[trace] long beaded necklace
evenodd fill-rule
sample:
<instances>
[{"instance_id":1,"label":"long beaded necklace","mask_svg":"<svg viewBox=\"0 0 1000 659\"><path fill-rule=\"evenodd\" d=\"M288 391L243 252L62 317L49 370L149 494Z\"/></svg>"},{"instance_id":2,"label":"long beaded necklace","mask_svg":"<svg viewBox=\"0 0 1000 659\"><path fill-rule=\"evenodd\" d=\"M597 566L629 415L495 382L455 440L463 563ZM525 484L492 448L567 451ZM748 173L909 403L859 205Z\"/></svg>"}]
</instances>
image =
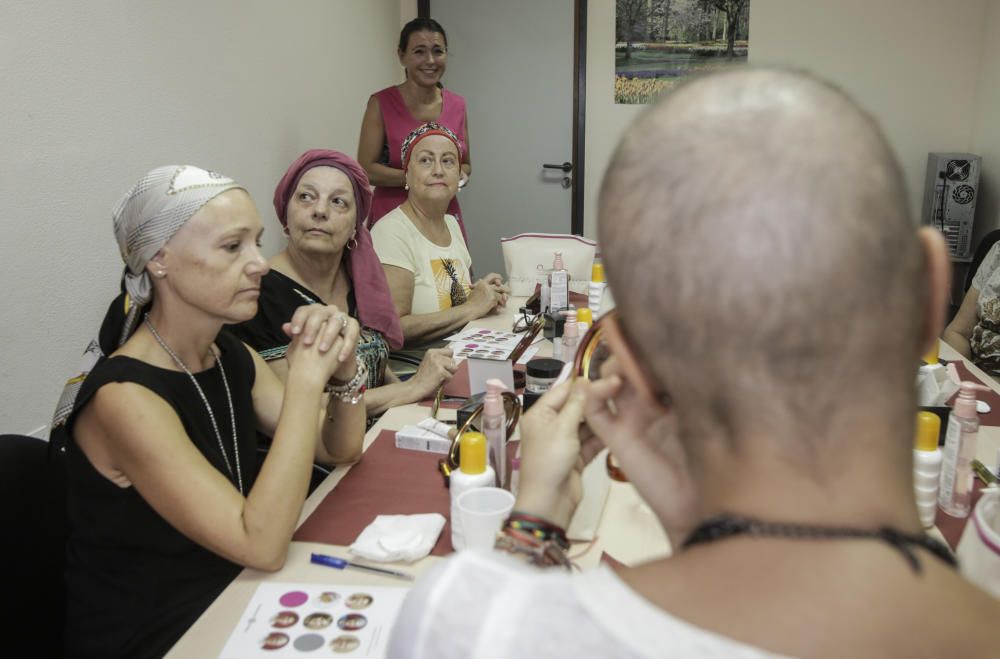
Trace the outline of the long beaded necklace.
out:
<instances>
[{"instance_id":1,"label":"long beaded necklace","mask_svg":"<svg viewBox=\"0 0 1000 659\"><path fill-rule=\"evenodd\" d=\"M777 537L789 539L819 540L828 539L870 539L885 542L903 555L912 570L918 575L921 571L921 566L912 546L922 547L951 567L958 567L955 558L942 543L924 534L910 534L886 526L875 530L850 527L827 526L793 523L774 523L735 515L721 514L705 521L694 530L682 544L682 549L735 536L744 535L752 537Z\"/></svg>"},{"instance_id":2,"label":"long beaded necklace","mask_svg":"<svg viewBox=\"0 0 1000 659\"><path fill-rule=\"evenodd\" d=\"M244 494L241 470L234 409L230 389L221 358L214 346L210 348L220 371L227 398L232 429L232 437L236 469L234 473L223 443L221 434L212 409L205 394L192 373L173 350L166 343L159 334L151 322L147 313L143 321L154 338L173 360L178 367L188 376L202 400L208 413L222 456L231 478L235 478L240 493Z\"/></svg>"}]
</instances>

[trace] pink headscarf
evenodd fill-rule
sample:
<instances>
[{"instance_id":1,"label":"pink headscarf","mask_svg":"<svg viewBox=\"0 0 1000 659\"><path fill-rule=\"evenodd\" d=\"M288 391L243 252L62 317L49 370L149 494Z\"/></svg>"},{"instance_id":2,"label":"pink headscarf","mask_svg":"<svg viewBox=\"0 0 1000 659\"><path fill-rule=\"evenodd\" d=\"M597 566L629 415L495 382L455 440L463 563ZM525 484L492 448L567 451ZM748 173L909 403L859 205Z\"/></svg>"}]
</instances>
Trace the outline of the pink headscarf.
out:
<instances>
[{"instance_id":1,"label":"pink headscarf","mask_svg":"<svg viewBox=\"0 0 1000 659\"><path fill-rule=\"evenodd\" d=\"M392 348L400 348L403 344L403 335L399 319L394 307L383 268L374 250L370 233L365 223L371 206L372 193L368 177L360 165L352 158L342 153L326 149L312 149L304 153L291 164L276 186L273 201L276 214L283 227L287 225L287 210L288 204L303 174L310 169L319 166L333 167L346 175L351 182L356 202L356 246L348 250L345 264L352 283L361 324L382 333Z\"/></svg>"}]
</instances>

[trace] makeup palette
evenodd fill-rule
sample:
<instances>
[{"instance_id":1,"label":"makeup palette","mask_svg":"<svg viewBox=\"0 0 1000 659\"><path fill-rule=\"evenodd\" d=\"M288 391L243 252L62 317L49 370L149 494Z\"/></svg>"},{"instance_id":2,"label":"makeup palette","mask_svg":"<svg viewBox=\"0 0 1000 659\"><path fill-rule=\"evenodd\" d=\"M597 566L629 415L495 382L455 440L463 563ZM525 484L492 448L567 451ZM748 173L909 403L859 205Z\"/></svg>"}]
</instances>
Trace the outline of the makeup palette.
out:
<instances>
[{"instance_id":1,"label":"makeup palette","mask_svg":"<svg viewBox=\"0 0 1000 659\"><path fill-rule=\"evenodd\" d=\"M220 655L221 659L342 655L369 658L385 657L392 624L409 589L400 587L342 585L312 585L293 583L263 583L258 588Z\"/></svg>"},{"instance_id":2,"label":"makeup palette","mask_svg":"<svg viewBox=\"0 0 1000 659\"><path fill-rule=\"evenodd\" d=\"M504 361L510 358L511 354L523 337L523 333L516 333L508 331L479 328L468 328L448 338L455 360L460 361L470 357L498 361Z\"/></svg>"}]
</instances>

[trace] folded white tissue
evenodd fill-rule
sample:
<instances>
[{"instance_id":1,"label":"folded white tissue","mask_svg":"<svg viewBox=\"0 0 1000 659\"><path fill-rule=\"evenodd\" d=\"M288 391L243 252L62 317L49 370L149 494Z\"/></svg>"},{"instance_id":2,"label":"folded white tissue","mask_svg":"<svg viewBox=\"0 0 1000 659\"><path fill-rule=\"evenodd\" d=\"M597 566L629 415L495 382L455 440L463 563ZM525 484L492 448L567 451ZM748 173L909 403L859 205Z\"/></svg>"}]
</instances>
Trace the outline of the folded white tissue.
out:
<instances>
[{"instance_id":1,"label":"folded white tissue","mask_svg":"<svg viewBox=\"0 0 1000 659\"><path fill-rule=\"evenodd\" d=\"M436 543L446 521L444 516L438 513L405 515L379 515L361 533L348 549L352 554L375 562L410 562L418 560L428 555Z\"/></svg>"},{"instance_id":2,"label":"folded white tissue","mask_svg":"<svg viewBox=\"0 0 1000 659\"><path fill-rule=\"evenodd\" d=\"M941 363L936 364L921 366L918 372L917 379L918 405L923 406L945 406L947 401L958 391L957 372L953 377Z\"/></svg>"}]
</instances>

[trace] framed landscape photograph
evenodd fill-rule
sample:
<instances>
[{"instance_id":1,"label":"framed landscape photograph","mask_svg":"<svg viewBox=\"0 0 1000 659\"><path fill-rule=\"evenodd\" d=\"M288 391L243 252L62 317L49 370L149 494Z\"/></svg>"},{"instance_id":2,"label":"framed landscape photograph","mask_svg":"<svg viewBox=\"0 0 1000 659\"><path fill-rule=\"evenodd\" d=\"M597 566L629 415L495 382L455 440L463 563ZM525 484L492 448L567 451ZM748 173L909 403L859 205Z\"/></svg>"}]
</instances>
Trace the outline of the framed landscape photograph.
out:
<instances>
[{"instance_id":1,"label":"framed landscape photograph","mask_svg":"<svg viewBox=\"0 0 1000 659\"><path fill-rule=\"evenodd\" d=\"M749 0L616 0L615 102L621 104L643 104L653 102L662 92L671 88L689 76L721 68L744 65L747 60L749 44Z\"/></svg>"}]
</instances>

